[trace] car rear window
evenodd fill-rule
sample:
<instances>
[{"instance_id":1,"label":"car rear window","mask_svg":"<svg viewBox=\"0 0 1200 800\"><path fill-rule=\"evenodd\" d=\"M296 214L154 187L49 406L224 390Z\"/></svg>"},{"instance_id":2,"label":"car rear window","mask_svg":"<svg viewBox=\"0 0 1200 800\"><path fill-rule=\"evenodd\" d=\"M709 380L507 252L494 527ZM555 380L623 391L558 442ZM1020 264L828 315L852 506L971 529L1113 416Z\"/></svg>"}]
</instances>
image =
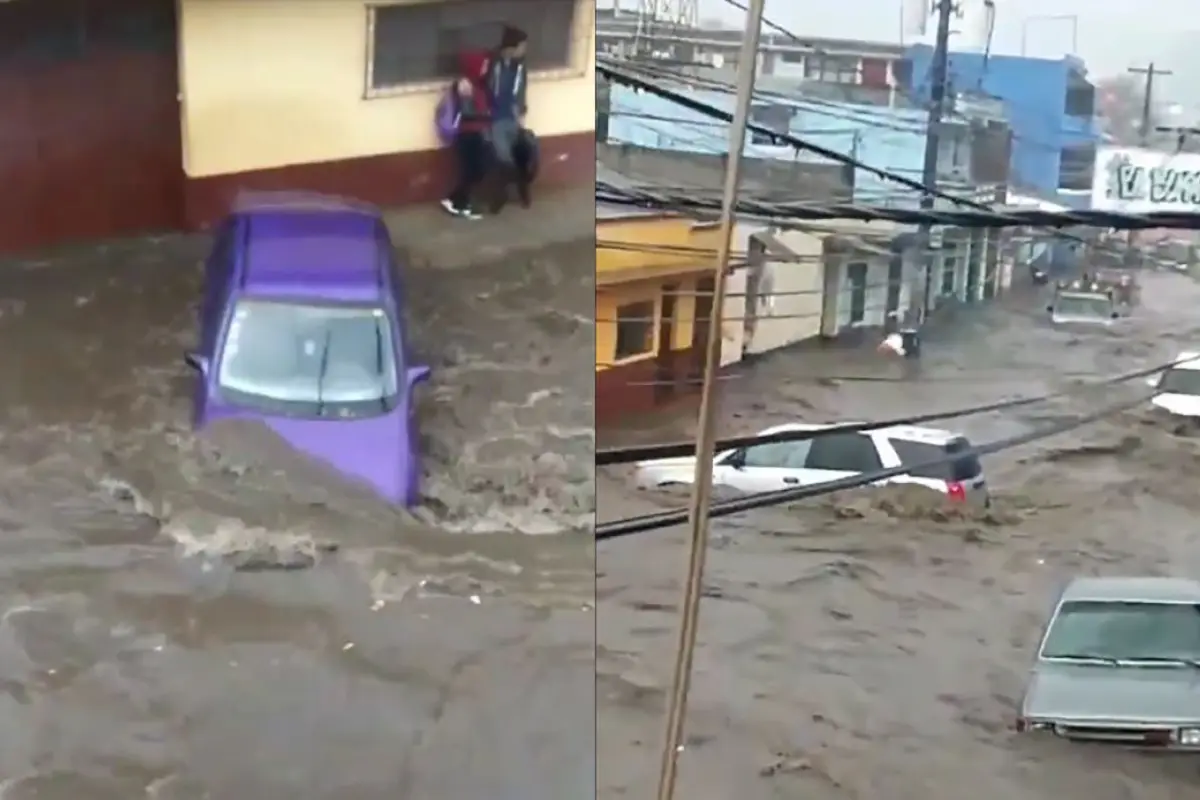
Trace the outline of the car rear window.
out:
<instances>
[{"instance_id":1,"label":"car rear window","mask_svg":"<svg viewBox=\"0 0 1200 800\"><path fill-rule=\"evenodd\" d=\"M956 482L968 481L977 477L982 471L982 467L977 456L969 452L973 446L966 438L956 437L942 444L937 444L899 439L890 440L903 466L910 467L908 474L914 477ZM940 463L930 464L937 459L948 459Z\"/></svg>"}]
</instances>

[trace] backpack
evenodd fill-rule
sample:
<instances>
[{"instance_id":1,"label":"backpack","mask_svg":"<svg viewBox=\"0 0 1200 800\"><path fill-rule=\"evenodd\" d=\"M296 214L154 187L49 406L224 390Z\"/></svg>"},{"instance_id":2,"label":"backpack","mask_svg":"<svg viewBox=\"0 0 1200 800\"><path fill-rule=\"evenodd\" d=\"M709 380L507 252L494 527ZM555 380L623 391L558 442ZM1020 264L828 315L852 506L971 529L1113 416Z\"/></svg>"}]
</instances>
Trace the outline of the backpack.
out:
<instances>
[{"instance_id":1,"label":"backpack","mask_svg":"<svg viewBox=\"0 0 1200 800\"><path fill-rule=\"evenodd\" d=\"M453 85L443 93L436 106L434 122L437 135L443 144L449 144L453 142L458 133L461 116L458 110L458 105Z\"/></svg>"}]
</instances>

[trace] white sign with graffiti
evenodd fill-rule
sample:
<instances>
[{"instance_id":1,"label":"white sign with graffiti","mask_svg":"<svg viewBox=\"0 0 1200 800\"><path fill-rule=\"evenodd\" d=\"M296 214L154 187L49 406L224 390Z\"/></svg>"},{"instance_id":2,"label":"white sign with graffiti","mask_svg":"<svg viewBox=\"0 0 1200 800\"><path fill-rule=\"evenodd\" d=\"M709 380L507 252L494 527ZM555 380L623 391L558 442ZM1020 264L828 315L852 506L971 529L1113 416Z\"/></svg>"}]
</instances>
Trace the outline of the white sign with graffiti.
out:
<instances>
[{"instance_id":1,"label":"white sign with graffiti","mask_svg":"<svg viewBox=\"0 0 1200 800\"><path fill-rule=\"evenodd\" d=\"M1194 211L1200 214L1200 154L1173 154L1134 148L1098 148L1091 200L1092 209L1139 213L1158 211Z\"/></svg>"}]
</instances>

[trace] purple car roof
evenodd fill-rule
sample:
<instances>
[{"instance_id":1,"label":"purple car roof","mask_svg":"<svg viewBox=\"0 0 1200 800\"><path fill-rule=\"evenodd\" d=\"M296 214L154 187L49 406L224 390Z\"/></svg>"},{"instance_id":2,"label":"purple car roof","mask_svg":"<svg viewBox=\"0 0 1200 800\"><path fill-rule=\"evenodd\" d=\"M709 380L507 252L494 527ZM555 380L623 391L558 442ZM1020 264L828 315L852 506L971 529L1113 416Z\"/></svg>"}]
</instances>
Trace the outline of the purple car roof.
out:
<instances>
[{"instance_id":1,"label":"purple car roof","mask_svg":"<svg viewBox=\"0 0 1200 800\"><path fill-rule=\"evenodd\" d=\"M243 268L243 290L250 295L290 296L337 301L364 302L378 301L384 296L384 261L381 257L377 235L380 215L374 208L323 196L288 195L283 198L257 199L253 203L239 202L234 211L248 225Z\"/></svg>"}]
</instances>

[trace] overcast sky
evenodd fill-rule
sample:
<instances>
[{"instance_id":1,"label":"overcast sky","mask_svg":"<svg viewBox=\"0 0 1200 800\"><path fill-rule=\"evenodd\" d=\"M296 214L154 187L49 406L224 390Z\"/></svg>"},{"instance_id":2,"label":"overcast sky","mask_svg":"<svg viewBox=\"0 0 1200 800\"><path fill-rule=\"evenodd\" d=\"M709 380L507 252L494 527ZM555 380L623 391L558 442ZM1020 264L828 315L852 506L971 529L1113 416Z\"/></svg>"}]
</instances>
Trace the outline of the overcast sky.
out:
<instances>
[{"instance_id":1,"label":"overcast sky","mask_svg":"<svg viewBox=\"0 0 1200 800\"><path fill-rule=\"evenodd\" d=\"M1200 0L996 0L997 15L992 52L1019 54L1023 37L1029 56L1058 57L1072 49L1072 21L1045 19L1057 15L1077 16L1078 55L1085 60L1093 77L1122 73L1130 66L1143 66L1150 61L1177 74L1162 80L1160 97L1200 107ZM901 0L767 0L767 18L798 34L887 41L901 41ZM700 18L717 19L740 26L745 15L722 0L699 0ZM636 0L621 0L622 7L637 8ZM599 0L601 6L612 6L612 0Z\"/></svg>"}]
</instances>

